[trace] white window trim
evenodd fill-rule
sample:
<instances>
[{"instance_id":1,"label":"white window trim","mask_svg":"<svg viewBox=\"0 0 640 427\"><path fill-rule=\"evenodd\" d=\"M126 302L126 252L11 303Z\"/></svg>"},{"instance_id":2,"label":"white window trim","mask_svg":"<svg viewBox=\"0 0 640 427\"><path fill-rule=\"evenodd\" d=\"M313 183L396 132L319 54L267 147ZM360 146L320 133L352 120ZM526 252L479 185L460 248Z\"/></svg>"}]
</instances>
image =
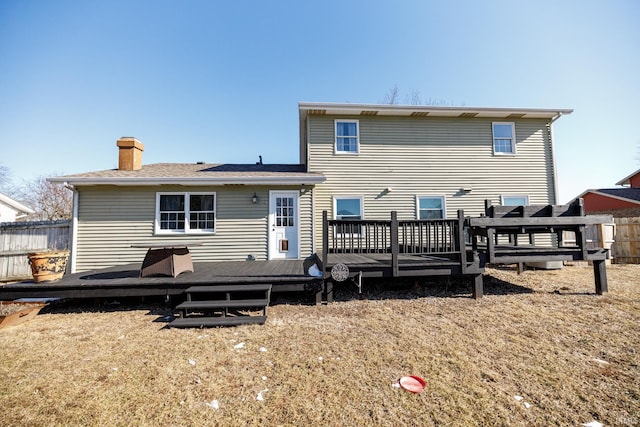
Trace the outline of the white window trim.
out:
<instances>
[{"instance_id":1,"label":"white window trim","mask_svg":"<svg viewBox=\"0 0 640 427\"><path fill-rule=\"evenodd\" d=\"M492 122L492 141L491 139L492 144L493 154L497 156L516 156L516 143L515 122ZM510 152L496 152L495 147L494 125L510 125L511 129L512 137L512 145L511 143L512 151Z\"/></svg>"},{"instance_id":2,"label":"white window trim","mask_svg":"<svg viewBox=\"0 0 640 427\"><path fill-rule=\"evenodd\" d=\"M360 135L359 120L355 120L336 119L334 122L334 154L355 155L359 154L360 142ZM338 123L356 123L356 152L350 151L344 151L338 150L338 142L337 127Z\"/></svg>"},{"instance_id":3,"label":"white window trim","mask_svg":"<svg viewBox=\"0 0 640 427\"><path fill-rule=\"evenodd\" d=\"M344 199L360 199L361 219L363 221L365 217L364 208L364 200L363 196L349 195L338 195L333 197L333 216L334 220L337 220L337 200ZM336 237L345 236L345 235L360 236L361 232L360 233L356 232L357 233L346 234L340 233L336 233Z\"/></svg>"},{"instance_id":4,"label":"white window trim","mask_svg":"<svg viewBox=\"0 0 640 427\"><path fill-rule=\"evenodd\" d=\"M517 206L515 205L505 205L505 197L510 198L524 198L526 203L525 206L527 206L530 204L529 197L528 195L520 194L506 194L500 196L501 198L501 205L504 206Z\"/></svg>"},{"instance_id":5,"label":"white window trim","mask_svg":"<svg viewBox=\"0 0 640 427\"><path fill-rule=\"evenodd\" d=\"M420 202L419 202L421 198L440 198L442 201L443 220L447 218L446 205L446 197L442 195L426 195L422 194L424 195L416 195L415 200L415 211L416 219L420 220Z\"/></svg>"},{"instance_id":6,"label":"white window trim","mask_svg":"<svg viewBox=\"0 0 640 427\"><path fill-rule=\"evenodd\" d=\"M156 192L156 206L154 224L154 234L159 235L211 235L216 233L217 227L217 192L201 192ZM160 224L160 199L162 195L181 195L185 196L185 230L173 230L161 229ZM213 230L203 230L199 229L191 230L189 226L190 211L189 210L189 199L191 195L213 195L214 199L213 209L214 217L214 226Z\"/></svg>"}]
</instances>

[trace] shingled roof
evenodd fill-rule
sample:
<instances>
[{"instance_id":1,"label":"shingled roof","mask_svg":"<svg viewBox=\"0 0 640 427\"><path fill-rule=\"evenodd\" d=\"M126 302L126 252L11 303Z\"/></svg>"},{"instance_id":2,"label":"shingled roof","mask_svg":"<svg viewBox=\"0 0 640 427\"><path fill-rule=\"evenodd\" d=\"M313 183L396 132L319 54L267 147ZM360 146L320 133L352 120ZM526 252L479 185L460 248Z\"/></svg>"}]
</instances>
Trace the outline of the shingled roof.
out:
<instances>
[{"instance_id":1,"label":"shingled roof","mask_svg":"<svg viewBox=\"0 0 640 427\"><path fill-rule=\"evenodd\" d=\"M594 191L612 196L614 196L632 201L640 202L640 188L613 188L611 189L604 189L592 190Z\"/></svg>"},{"instance_id":2,"label":"shingled roof","mask_svg":"<svg viewBox=\"0 0 640 427\"><path fill-rule=\"evenodd\" d=\"M323 174L306 172L306 165L296 164L249 164L160 163L141 166L140 170L125 170L113 169L48 178L49 182L67 183L73 185L165 185L169 184L192 185L225 185L238 184L269 185L311 185L324 182L325 178Z\"/></svg>"}]
</instances>

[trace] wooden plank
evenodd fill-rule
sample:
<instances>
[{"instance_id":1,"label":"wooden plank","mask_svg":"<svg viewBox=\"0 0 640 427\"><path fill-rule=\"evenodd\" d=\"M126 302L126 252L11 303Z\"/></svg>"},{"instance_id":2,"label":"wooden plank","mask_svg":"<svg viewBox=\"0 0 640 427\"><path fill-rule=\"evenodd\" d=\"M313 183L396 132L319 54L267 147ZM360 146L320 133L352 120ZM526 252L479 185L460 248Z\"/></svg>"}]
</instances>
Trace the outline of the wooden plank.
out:
<instances>
[{"instance_id":1,"label":"wooden plank","mask_svg":"<svg viewBox=\"0 0 640 427\"><path fill-rule=\"evenodd\" d=\"M262 308L270 304L268 299L234 299L232 300L218 300L196 301L187 301L179 304L176 308L178 310L212 309L219 308L226 308L237 307L239 308L256 307Z\"/></svg>"},{"instance_id":2,"label":"wooden plank","mask_svg":"<svg viewBox=\"0 0 640 427\"><path fill-rule=\"evenodd\" d=\"M505 218L495 218L485 217L469 218L470 227L492 227L496 228L505 227L512 227L516 229L523 227L538 226L551 227L574 226L607 223L613 222L612 215L587 215L589 216L545 217L515 218L511 217Z\"/></svg>"},{"instance_id":3,"label":"wooden plank","mask_svg":"<svg viewBox=\"0 0 640 427\"><path fill-rule=\"evenodd\" d=\"M248 284L246 285L224 285L202 286L193 286L186 289L185 292L192 294L199 293L217 293L222 292L251 291L266 291L271 290L272 286L271 284Z\"/></svg>"}]
</instances>

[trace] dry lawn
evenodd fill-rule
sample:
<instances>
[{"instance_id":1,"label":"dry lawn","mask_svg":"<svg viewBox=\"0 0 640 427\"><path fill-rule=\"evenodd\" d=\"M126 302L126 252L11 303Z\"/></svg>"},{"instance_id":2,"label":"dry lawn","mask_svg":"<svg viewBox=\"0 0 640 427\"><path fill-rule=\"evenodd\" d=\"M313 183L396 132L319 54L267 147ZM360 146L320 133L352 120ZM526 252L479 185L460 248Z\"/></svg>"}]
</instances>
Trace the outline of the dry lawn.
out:
<instances>
[{"instance_id":1,"label":"dry lawn","mask_svg":"<svg viewBox=\"0 0 640 427\"><path fill-rule=\"evenodd\" d=\"M337 301L327 306L313 306L282 300L270 308L267 325L197 330L166 329L163 317L170 313L159 304L140 306L52 306L25 324L0 330L0 424L7 426L81 425L100 426L308 425L349 426L449 425L460 426L575 426L595 420L607 426L640 426L640 266L608 266L609 294L596 297L591 267L572 266L559 271L527 271L519 276L512 270L486 270L485 296L480 302L470 298L470 285L451 282L415 284L389 290L365 281L365 295L360 299L352 284L337 291ZM427 389L414 395L394 386L401 375L417 374L427 380Z\"/></svg>"}]
</instances>

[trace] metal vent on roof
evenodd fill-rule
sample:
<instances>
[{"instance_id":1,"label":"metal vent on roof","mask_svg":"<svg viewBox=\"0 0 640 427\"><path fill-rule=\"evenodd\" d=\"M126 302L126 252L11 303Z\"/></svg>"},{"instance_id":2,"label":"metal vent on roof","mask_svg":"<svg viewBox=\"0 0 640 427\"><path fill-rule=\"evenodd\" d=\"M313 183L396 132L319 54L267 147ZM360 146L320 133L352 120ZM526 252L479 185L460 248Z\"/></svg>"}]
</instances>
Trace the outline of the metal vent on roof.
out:
<instances>
[{"instance_id":1,"label":"metal vent on roof","mask_svg":"<svg viewBox=\"0 0 640 427\"><path fill-rule=\"evenodd\" d=\"M512 113L505 117L508 119L517 119L522 118L526 115L523 113Z\"/></svg>"},{"instance_id":2,"label":"metal vent on roof","mask_svg":"<svg viewBox=\"0 0 640 427\"><path fill-rule=\"evenodd\" d=\"M410 115L410 116L415 117L424 117L428 116L429 112L412 112Z\"/></svg>"},{"instance_id":3,"label":"metal vent on roof","mask_svg":"<svg viewBox=\"0 0 640 427\"><path fill-rule=\"evenodd\" d=\"M326 110L322 109L310 109L309 111L308 109L308 114L313 115L324 115L326 114Z\"/></svg>"},{"instance_id":4,"label":"metal vent on roof","mask_svg":"<svg viewBox=\"0 0 640 427\"><path fill-rule=\"evenodd\" d=\"M479 114L477 113L472 113L466 112L468 113L463 113L458 116L460 118L472 118L477 116Z\"/></svg>"},{"instance_id":5,"label":"metal vent on roof","mask_svg":"<svg viewBox=\"0 0 640 427\"><path fill-rule=\"evenodd\" d=\"M378 111L374 110L364 110L360 112L360 115L365 116L374 116L378 114Z\"/></svg>"}]
</instances>

